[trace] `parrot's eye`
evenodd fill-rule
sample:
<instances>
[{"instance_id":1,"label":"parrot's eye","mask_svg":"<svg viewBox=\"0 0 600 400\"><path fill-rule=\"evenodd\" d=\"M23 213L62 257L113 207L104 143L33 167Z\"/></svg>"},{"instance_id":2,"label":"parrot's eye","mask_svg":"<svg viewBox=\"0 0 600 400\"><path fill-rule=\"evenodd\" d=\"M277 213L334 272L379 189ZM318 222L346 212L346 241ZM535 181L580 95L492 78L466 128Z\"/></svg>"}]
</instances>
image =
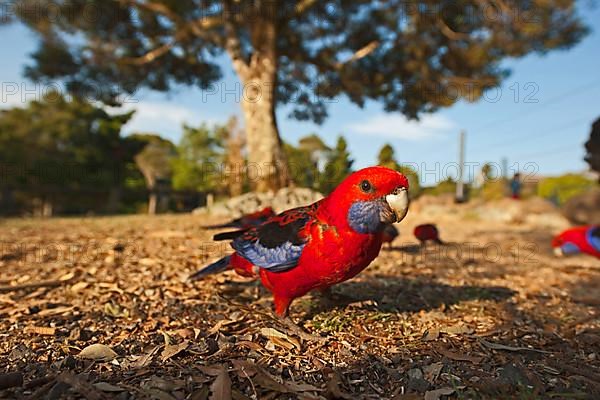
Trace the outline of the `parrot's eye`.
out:
<instances>
[{"instance_id":1,"label":"parrot's eye","mask_svg":"<svg viewBox=\"0 0 600 400\"><path fill-rule=\"evenodd\" d=\"M372 192L373 188L372 184L367 180L363 180L360 184L360 187L363 192L367 193Z\"/></svg>"}]
</instances>

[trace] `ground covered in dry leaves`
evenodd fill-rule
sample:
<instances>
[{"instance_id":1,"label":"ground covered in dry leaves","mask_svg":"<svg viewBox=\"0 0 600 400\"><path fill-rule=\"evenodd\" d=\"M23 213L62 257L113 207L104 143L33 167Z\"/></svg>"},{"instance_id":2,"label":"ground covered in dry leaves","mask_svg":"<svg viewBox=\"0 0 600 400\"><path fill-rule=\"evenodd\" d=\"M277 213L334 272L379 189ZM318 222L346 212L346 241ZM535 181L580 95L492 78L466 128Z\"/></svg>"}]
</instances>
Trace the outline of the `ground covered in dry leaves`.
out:
<instances>
[{"instance_id":1,"label":"ground covered in dry leaves","mask_svg":"<svg viewBox=\"0 0 600 400\"><path fill-rule=\"evenodd\" d=\"M315 292L293 303L291 317L305 330L325 340L303 341L271 315L271 296L258 284L228 273L193 284L184 280L191 272L228 251L227 246L210 242L211 233L200 226L214 222L192 215L38 220L9 220L0 222L0 398L177 399L469 399L600 398L600 262L584 257L554 259L549 246L552 231L530 226L455 220L429 221L413 213L399 226L402 232L392 249L384 250L376 261L355 279L335 287L329 298ZM411 236L412 225L436 221L449 245L419 249Z\"/></svg>"}]
</instances>

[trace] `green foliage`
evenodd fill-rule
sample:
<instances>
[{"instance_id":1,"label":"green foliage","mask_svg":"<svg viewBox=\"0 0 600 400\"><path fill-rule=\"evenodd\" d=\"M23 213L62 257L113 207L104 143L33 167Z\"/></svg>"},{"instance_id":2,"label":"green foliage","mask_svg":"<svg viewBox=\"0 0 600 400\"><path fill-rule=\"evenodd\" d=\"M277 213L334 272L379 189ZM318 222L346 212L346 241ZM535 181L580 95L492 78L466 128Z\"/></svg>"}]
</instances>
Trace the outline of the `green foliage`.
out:
<instances>
[{"instance_id":1,"label":"green foliage","mask_svg":"<svg viewBox=\"0 0 600 400\"><path fill-rule=\"evenodd\" d=\"M498 200L507 197L509 189L508 187L509 183L506 179L497 179L493 180L487 180L482 186L479 194L483 199L487 201Z\"/></svg>"},{"instance_id":2,"label":"green foliage","mask_svg":"<svg viewBox=\"0 0 600 400\"><path fill-rule=\"evenodd\" d=\"M381 149L378 155L378 165L386 167L395 170L400 171L400 166L396 160L393 147L389 144L385 144Z\"/></svg>"},{"instance_id":3,"label":"green foliage","mask_svg":"<svg viewBox=\"0 0 600 400\"><path fill-rule=\"evenodd\" d=\"M352 167L354 160L350 159L350 154L347 149L347 143L343 136L339 136L334 150L330 154L325 165L323 172L319 180L319 189L322 193L327 194L337 187L352 171Z\"/></svg>"},{"instance_id":4,"label":"green foliage","mask_svg":"<svg viewBox=\"0 0 600 400\"><path fill-rule=\"evenodd\" d=\"M224 148L228 133L226 125L215 125L211 127L205 123L196 128L184 125L182 138L177 148L177 156L172 163L173 169L173 185L176 190L195 190L207 192L219 192L225 187L221 174L225 159L225 152Z\"/></svg>"},{"instance_id":5,"label":"green foliage","mask_svg":"<svg viewBox=\"0 0 600 400\"><path fill-rule=\"evenodd\" d=\"M318 185L317 179L318 171L316 162L311 158L311 152L304 147L296 147L288 143L284 143L284 150L287 158L290 171L290 175L292 179L297 186L316 189Z\"/></svg>"},{"instance_id":6,"label":"green foliage","mask_svg":"<svg viewBox=\"0 0 600 400\"><path fill-rule=\"evenodd\" d=\"M69 99L55 92L51 92L39 101L33 101L24 108L16 108L0 111L0 159L4 165L12 168L14 172L4 174L0 186L22 192L30 199L39 198L50 204L60 202L65 209L75 210L88 208L84 201L67 203L66 198L72 191L105 193L122 185L126 175L126 164L132 160L134 148L120 137L121 127L129 120L133 113L110 115L103 109L78 98ZM95 196L90 196L93 202Z\"/></svg>"},{"instance_id":7,"label":"green foliage","mask_svg":"<svg viewBox=\"0 0 600 400\"><path fill-rule=\"evenodd\" d=\"M385 144L381 149L378 155L378 165L393 169L400 172L406 176L409 182L409 192L411 197L414 198L418 196L421 192L421 188L418 173L415 169L408 165L401 165L396 161L393 147L389 144Z\"/></svg>"},{"instance_id":8,"label":"green foliage","mask_svg":"<svg viewBox=\"0 0 600 400\"><path fill-rule=\"evenodd\" d=\"M424 194L434 195L434 196L446 194L454 194L456 191L456 182L452 178L448 177L447 179L439 182L436 186L424 188L422 192Z\"/></svg>"},{"instance_id":9,"label":"green foliage","mask_svg":"<svg viewBox=\"0 0 600 400\"><path fill-rule=\"evenodd\" d=\"M561 176L542 179L538 185L538 194L539 196L550 200L558 204L563 204L572 197L582 193L594 187L598 186L597 182L579 174L566 174Z\"/></svg>"}]
</instances>

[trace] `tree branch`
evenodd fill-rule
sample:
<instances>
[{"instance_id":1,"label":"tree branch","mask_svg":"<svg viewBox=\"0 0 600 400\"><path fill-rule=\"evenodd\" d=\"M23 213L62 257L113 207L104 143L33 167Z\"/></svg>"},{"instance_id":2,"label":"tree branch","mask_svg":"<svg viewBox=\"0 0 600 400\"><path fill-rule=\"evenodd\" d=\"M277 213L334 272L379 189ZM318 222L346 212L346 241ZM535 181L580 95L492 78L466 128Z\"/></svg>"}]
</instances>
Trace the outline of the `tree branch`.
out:
<instances>
[{"instance_id":1,"label":"tree branch","mask_svg":"<svg viewBox=\"0 0 600 400\"><path fill-rule=\"evenodd\" d=\"M379 41L375 40L365 46L355 52L354 54L344 61L338 62L335 66L337 69L341 68L345 65L354 61L358 60L367 56L377 49L381 44Z\"/></svg>"},{"instance_id":2,"label":"tree branch","mask_svg":"<svg viewBox=\"0 0 600 400\"><path fill-rule=\"evenodd\" d=\"M303 0L297 3L295 7L295 11L296 15L300 15L307 11L310 8L317 3L317 0Z\"/></svg>"},{"instance_id":3,"label":"tree branch","mask_svg":"<svg viewBox=\"0 0 600 400\"><path fill-rule=\"evenodd\" d=\"M466 40L470 38L470 35L452 30L441 18L436 18L436 23L444 36L452 40Z\"/></svg>"},{"instance_id":4,"label":"tree branch","mask_svg":"<svg viewBox=\"0 0 600 400\"><path fill-rule=\"evenodd\" d=\"M162 15L170 19L178 28L173 35L173 39L139 57L128 57L121 59L122 62L135 65L143 65L149 63L166 54L191 32L196 36L201 37L205 35L207 30L217 27L222 23L220 16L203 16L197 19L189 21L185 21L176 13L172 11L163 4L152 2L142 2L135 0L120 0L121 4L147 10L154 13Z\"/></svg>"}]
</instances>

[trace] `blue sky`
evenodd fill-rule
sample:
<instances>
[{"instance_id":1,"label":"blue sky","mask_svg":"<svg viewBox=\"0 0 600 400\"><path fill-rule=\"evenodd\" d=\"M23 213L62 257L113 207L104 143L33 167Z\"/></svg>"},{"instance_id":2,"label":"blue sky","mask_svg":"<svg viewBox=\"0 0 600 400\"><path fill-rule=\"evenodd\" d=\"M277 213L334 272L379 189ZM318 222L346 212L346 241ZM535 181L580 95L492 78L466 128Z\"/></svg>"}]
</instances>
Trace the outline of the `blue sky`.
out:
<instances>
[{"instance_id":1,"label":"blue sky","mask_svg":"<svg viewBox=\"0 0 600 400\"><path fill-rule=\"evenodd\" d=\"M476 103L461 102L431 115L426 115L418 122L406 120L402 115L385 113L379 103L371 102L361 109L341 97L330 104L329 117L322 126L288 119L286 109L278 110L279 127L284 140L294 143L307 133L316 132L330 145L334 145L337 135L345 134L357 168L374 164L379 149L386 141L393 145L399 160L419 167L424 183L430 184L455 174L458 131L465 129L467 136L467 169L478 169L484 161L500 164L503 157L508 160L509 170L549 175L586 170L583 144L588 138L592 121L600 116L600 8L585 3L579 12L593 32L572 50L552 52L544 56L532 55L516 60L507 60L506 64L513 72L498 90L490 92ZM182 123L223 122L232 114L241 115L236 96L227 91L234 91L239 83L227 58L222 58L224 79L218 84L219 94L208 94L194 88L182 88L169 94L149 92L136 93L127 106L137 108L138 114L125 128L126 132L140 131L155 132L176 141L180 138ZM3 41L1 53L0 79L2 83L1 106L14 106L36 97L43 90L22 78L23 68L36 45L35 36L22 26L12 25L0 28Z\"/></svg>"}]
</instances>

